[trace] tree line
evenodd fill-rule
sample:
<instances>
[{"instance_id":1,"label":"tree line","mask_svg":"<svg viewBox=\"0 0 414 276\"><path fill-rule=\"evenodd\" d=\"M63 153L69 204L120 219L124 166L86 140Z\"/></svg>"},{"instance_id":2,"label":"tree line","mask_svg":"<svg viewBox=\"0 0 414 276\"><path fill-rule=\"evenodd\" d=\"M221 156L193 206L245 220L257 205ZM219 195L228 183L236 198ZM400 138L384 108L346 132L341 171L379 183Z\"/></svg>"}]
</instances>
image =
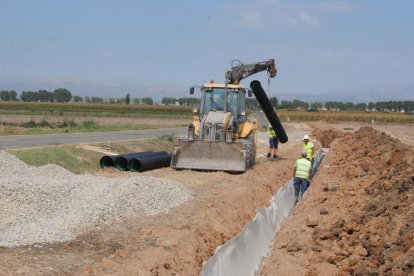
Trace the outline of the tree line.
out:
<instances>
[{"instance_id":1,"label":"tree line","mask_svg":"<svg viewBox=\"0 0 414 276\"><path fill-rule=\"evenodd\" d=\"M121 104L134 104L153 105L154 101L151 97L135 98L131 99L129 94L122 98L112 98L106 99L99 97L82 97L77 95L73 96L71 92L65 88L59 88L52 91L43 90L35 91L22 91L19 97L16 91L12 90L4 90L0 91L0 101L7 101L40 102L59 102L63 103L72 101L79 103L98 103ZM269 99L273 108L282 109L295 109L318 110L322 109L348 111L386 111L399 112L403 111L408 112L414 112L414 101L384 101L364 103L342 102L338 101L316 102L309 103L296 99L291 101L283 100L280 103L276 97L272 97ZM162 105L196 106L200 106L200 99L192 97L184 97L180 98L170 97L164 97L161 101ZM246 108L254 110L261 109L255 98L246 98Z\"/></svg>"},{"instance_id":2,"label":"tree line","mask_svg":"<svg viewBox=\"0 0 414 276\"><path fill-rule=\"evenodd\" d=\"M194 98L188 97L180 98L168 97L164 97L161 102L161 104L167 105L171 105L190 106L196 106L200 105L201 100L198 98Z\"/></svg>"},{"instance_id":3,"label":"tree line","mask_svg":"<svg viewBox=\"0 0 414 276\"><path fill-rule=\"evenodd\" d=\"M43 90L35 91L22 91L19 97L16 91L12 90L4 90L0 91L0 101L11 101L34 102L59 102L63 103L72 101L79 103L99 103L122 104L130 104L131 100L129 94L127 94L125 98L113 98L105 99L100 97L90 96L82 97L77 95L73 96L71 92L67 89L63 88L59 88L52 91ZM135 104L153 105L155 103L151 97L144 97L142 98L135 98L131 101Z\"/></svg>"},{"instance_id":4,"label":"tree line","mask_svg":"<svg viewBox=\"0 0 414 276\"><path fill-rule=\"evenodd\" d=\"M307 102L295 99L294 101L282 100L279 104L275 96L269 99L273 107L279 109L293 109L318 110L325 109L330 110L353 111L378 111L399 112L403 111L408 112L414 112L414 101L384 101L364 103L342 102L337 101L317 102L307 103ZM250 109L257 110L261 109L256 99L246 99L246 107Z\"/></svg>"}]
</instances>

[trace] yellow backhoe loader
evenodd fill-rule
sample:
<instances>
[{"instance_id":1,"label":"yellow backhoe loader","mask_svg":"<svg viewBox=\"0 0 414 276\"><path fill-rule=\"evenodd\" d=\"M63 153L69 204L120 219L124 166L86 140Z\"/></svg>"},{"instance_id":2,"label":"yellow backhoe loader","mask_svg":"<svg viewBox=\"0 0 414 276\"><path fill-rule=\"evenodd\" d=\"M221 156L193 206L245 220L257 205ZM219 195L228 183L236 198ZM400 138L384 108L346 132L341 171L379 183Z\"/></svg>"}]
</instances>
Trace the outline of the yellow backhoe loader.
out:
<instances>
[{"instance_id":1,"label":"yellow backhoe loader","mask_svg":"<svg viewBox=\"0 0 414 276\"><path fill-rule=\"evenodd\" d=\"M223 84L219 84L212 81L201 86L201 106L189 127L187 136L179 139L178 144L174 146L171 164L172 168L181 169L212 170L235 172L244 172L255 164L257 133L257 120L248 120L246 116L245 100L246 90L244 86L240 85L241 80L256 73L267 70L270 79L276 76L276 70L274 58L267 61L250 64L240 64L229 69L225 75L227 81ZM264 101L270 103L259 82L259 86L252 87L253 91L260 104L258 96L265 97ZM194 86L190 90L190 94L194 94ZM246 93L251 94L250 90Z\"/></svg>"}]
</instances>

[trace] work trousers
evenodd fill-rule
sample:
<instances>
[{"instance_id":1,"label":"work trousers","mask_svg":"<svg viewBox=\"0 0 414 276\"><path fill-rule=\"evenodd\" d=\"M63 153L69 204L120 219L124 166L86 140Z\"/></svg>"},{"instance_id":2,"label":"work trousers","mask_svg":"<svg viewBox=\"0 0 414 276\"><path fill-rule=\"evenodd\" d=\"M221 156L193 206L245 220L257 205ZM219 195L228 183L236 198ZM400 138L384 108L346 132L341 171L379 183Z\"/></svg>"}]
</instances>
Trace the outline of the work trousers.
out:
<instances>
[{"instance_id":1,"label":"work trousers","mask_svg":"<svg viewBox=\"0 0 414 276\"><path fill-rule=\"evenodd\" d=\"M295 176L294 181L295 197L298 197L300 193L301 198L302 197L308 187L308 180L306 179L296 177Z\"/></svg>"},{"instance_id":2,"label":"work trousers","mask_svg":"<svg viewBox=\"0 0 414 276\"><path fill-rule=\"evenodd\" d=\"M271 157L273 155L274 158L277 158L278 150L278 141L277 137L269 137L269 144L268 153L268 157Z\"/></svg>"}]
</instances>

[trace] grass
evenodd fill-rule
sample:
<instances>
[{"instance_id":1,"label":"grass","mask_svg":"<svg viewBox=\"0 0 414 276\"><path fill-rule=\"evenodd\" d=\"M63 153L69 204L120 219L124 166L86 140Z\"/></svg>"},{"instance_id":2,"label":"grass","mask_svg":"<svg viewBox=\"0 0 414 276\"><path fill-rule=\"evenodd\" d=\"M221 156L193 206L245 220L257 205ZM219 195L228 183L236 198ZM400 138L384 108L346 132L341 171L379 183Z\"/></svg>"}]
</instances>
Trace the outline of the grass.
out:
<instances>
[{"instance_id":1,"label":"grass","mask_svg":"<svg viewBox=\"0 0 414 276\"><path fill-rule=\"evenodd\" d=\"M192 107L170 106L146 105L124 105L102 104L65 103L38 103L16 102L0 102L0 114L31 115L53 115L62 116L75 114L79 116L108 117L143 117L162 118L166 117L171 118L192 118Z\"/></svg>"},{"instance_id":2,"label":"grass","mask_svg":"<svg viewBox=\"0 0 414 276\"><path fill-rule=\"evenodd\" d=\"M56 164L65 168L72 172L79 174L91 171L97 167L102 154L90 151L83 150L74 146L54 146L52 147L47 147L19 150L11 150L10 153L16 155L20 159L26 163L33 166L40 166L48 164Z\"/></svg>"},{"instance_id":3,"label":"grass","mask_svg":"<svg viewBox=\"0 0 414 276\"><path fill-rule=\"evenodd\" d=\"M80 146L71 145L69 146L55 146L27 149L8 150L8 152L16 156L27 164L34 166L40 166L48 164L56 164L63 167L72 172L78 174L98 172L102 171L99 165L99 161L105 154L81 148ZM172 139L163 137L158 138L142 140L135 140L112 143L110 145L115 148L117 153L124 153L146 151L162 151L171 152L173 148L175 138ZM104 145L108 145L107 141L106 143L91 143L91 145L98 147Z\"/></svg>"},{"instance_id":4,"label":"grass","mask_svg":"<svg viewBox=\"0 0 414 276\"><path fill-rule=\"evenodd\" d=\"M64 119L62 122L54 123L49 122L43 118L41 121L37 122L33 120L23 123L19 124L15 123L4 123L0 124L0 135L23 135L40 134L63 133L95 132L104 131L112 131L135 130L159 128L161 126L153 126L146 124L139 125L135 124L105 124L105 125L96 123L94 120L87 120L77 124L74 120L68 120ZM187 125L180 124L175 125L168 125L168 127L181 127Z\"/></svg>"},{"instance_id":5,"label":"grass","mask_svg":"<svg viewBox=\"0 0 414 276\"><path fill-rule=\"evenodd\" d=\"M276 110L277 114L281 121L325 121L330 122L343 121L347 121L362 122L371 123L372 121L382 123L396 123L409 124L414 123L414 114L396 113L374 112L352 111L330 111L308 112L300 110L296 110L292 111L282 109L280 110Z\"/></svg>"}]
</instances>

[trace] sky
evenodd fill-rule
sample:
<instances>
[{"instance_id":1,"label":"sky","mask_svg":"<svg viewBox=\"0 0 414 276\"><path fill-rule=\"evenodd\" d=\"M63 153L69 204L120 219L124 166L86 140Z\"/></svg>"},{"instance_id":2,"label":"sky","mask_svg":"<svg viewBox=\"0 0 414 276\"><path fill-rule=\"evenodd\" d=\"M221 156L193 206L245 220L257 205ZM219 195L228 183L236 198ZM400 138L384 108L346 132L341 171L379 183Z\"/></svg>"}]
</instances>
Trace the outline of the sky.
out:
<instances>
[{"instance_id":1,"label":"sky","mask_svg":"<svg viewBox=\"0 0 414 276\"><path fill-rule=\"evenodd\" d=\"M371 0L358 1L324 0L293 1L283 0L164 1L100 0L0 0L0 89L33 90L64 87L81 96L124 97L127 92L133 97L151 96L157 98L168 96L187 97L190 86L199 85L212 79L218 82L224 82L224 73L236 59L248 64L275 58L279 74L271 81L270 94L350 94L373 92L393 94L403 91L414 94L414 1L406 0L395 1ZM267 88L267 74L263 72L241 81L247 87L252 79L259 79Z\"/></svg>"}]
</instances>

